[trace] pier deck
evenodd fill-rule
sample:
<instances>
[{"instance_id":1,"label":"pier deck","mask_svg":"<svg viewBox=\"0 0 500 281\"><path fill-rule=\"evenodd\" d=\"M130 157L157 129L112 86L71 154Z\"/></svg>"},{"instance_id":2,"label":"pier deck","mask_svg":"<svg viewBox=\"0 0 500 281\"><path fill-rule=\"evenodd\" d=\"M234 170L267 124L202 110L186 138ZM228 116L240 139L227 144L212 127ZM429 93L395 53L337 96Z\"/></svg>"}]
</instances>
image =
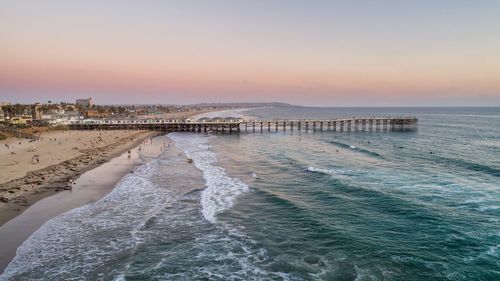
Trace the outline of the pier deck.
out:
<instances>
[{"instance_id":1,"label":"pier deck","mask_svg":"<svg viewBox=\"0 0 500 281\"><path fill-rule=\"evenodd\" d=\"M109 120L95 119L88 119L77 121L73 121L69 124L69 128L73 130L150 130L170 132L260 132L283 131L362 131L409 131L418 129L418 119L414 117L390 117L386 118L347 118L316 120L240 120L234 119L213 121L213 120L194 121L188 120L141 119L113 119Z\"/></svg>"}]
</instances>

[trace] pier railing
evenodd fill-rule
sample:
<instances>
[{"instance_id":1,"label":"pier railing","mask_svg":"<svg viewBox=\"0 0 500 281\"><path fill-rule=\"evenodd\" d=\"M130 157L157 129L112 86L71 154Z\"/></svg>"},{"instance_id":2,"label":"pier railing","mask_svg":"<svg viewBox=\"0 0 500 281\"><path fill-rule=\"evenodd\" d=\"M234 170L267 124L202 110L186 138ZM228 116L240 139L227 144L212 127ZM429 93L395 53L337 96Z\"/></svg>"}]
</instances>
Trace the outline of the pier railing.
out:
<instances>
[{"instance_id":1,"label":"pier railing","mask_svg":"<svg viewBox=\"0 0 500 281\"><path fill-rule=\"evenodd\" d=\"M307 119L301 120L250 120L234 119L202 120L198 121L188 120L143 119L88 119L73 121L69 124L69 128L75 130L152 130L170 132L248 132L295 131L376 131L409 131L418 129L418 119L414 117L360 118L347 118L325 119L311 120Z\"/></svg>"}]
</instances>

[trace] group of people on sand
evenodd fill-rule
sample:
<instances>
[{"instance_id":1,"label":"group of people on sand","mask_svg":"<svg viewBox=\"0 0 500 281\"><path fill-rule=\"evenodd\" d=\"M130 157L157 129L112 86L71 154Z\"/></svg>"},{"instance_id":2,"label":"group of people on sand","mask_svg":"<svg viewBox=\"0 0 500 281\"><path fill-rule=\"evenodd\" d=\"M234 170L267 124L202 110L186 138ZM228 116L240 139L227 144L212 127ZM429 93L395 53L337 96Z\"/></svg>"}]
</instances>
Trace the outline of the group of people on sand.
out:
<instances>
[{"instance_id":1,"label":"group of people on sand","mask_svg":"<svg viewBox=\"0 0 500 281\"><path fill-rule=\"evenodd\" d=\"M153 144L153 138L149 138L149 139L144 140L140 146L139 145L137 149L140 153L142 150L144 145L145 146ZM169 147L169 143L163 142L163 143L160 148L161 153L162 152L168 147ZM128 150L127 157L129 160L131 157L131 150Z\"/></svg>"},{"instance_id":2,"label":"group of people on sand","mask_svg":"<svg viewBox=\"0 0 500 281\"><path fill-rule=\"evenodd\" d=\"M3 145L8 149L12 149L10 148L14 149L14 144L10 144L6 143ZM18 145L22 145L22 142L18 142Z\"/></svg>"},{"instance_id":3,"label":"group of people on sand","mask_svg":"<svg viewBox=\"0 0 500 281\"><path fill-rule=\"evenodd\" d=\"M36 154L32 156L32 161L31 159L32 164L39 164L40 162L40 155L38 154Z\"/></svg>"},{"instance_id":4,"label":"group of people on sand","mask_svg":"<svg viewBox=\"0 0 500 281\"><path fill-rule=\"evenodd\" d=\"M4 145L8 150L13 149L14 149L14 144L10 144L6 143ZM11 152L9 153L14 155L15 153L16 155L15 151L11 151L13 152ZM19 142L19 146L20 145L23 143Z\"/></svg>"},{"instance_id":5,"label":"group of people on sand","mask_svg":"<svg viewBox=\"0 0 500 281\"><path fill-rule=\"evenodd\" d=\"M64 189L69 190L71 190L76 183L76 182L72 180L74 179L69 179L68 182L67 187Z\"/></svg>"},{"instance_id":6,"label":"group of people on sand","mask_svg":"<svg viewBox=\"0 0 500 281\"><path fill-rule=\"evenodd\" d=\"M153 142L153 138L148 138L150 139L146 139L141 143L143 144L139 146L138 149L140 151L142 151L142 146L144 146L151 145Z\"/></svg>"},{"instance_id":7,"label":"group of people on sand","mask_svg":"<svg viewBox=\"0 0 500 281\"><path fill-rule=\"evenodd\" d=\"M153 143L153 138L148 138L150 139L146 139L143 141L143 145L148 145Z\"/></svg>"}]
</instances>

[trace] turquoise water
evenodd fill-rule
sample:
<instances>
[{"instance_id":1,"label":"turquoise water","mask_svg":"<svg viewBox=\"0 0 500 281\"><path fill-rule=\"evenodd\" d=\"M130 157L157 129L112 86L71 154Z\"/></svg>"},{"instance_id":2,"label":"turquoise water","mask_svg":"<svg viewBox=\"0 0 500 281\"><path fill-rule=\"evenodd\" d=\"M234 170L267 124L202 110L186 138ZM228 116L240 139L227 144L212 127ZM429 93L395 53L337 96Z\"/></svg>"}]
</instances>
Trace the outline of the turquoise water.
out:
<instances>
[{"instance_id":1,"label":"turquoise water","mask_svg":"<svg viewBox=\"0 0 500 281\"><path fill-rule=\"evenodd\" d=\"M251 110L245 113L259 118L320 118L354 116L391 116L410 115L419 117L419 130L411 132L302 132L244 133L236 135L171 134L177 148L168 150L158 158L126 176L109 195L97 202L69 212L49 221L24 243L0 280L500 280L500 108L454 108L361 108L357 109L313 108L271 108ZM194 165L186 164L184 152L194 160Z\"/></svg>"}]
</instances>

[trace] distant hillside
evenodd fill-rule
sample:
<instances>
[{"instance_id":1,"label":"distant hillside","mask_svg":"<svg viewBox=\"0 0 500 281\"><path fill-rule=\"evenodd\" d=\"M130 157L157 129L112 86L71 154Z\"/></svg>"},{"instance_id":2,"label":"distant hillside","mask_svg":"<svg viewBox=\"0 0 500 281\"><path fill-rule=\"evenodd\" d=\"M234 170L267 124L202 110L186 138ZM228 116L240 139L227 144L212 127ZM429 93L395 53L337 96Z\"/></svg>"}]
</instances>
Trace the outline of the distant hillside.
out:
<instances>
[{"instance_id":1,"label":"distant hillside","mask_svg":"<svg viewBox=\"0 0 500 281\"><path fill-rule=\"evenodd\" d=\"M207 103L193 104L196 106L207 106L228 107L249 107L247 108L254 107L301 107L299 106L285 103L277 102L272 102L268 103L262 102L257 102L253 103Z\"/></svg>"}]
</instances>

